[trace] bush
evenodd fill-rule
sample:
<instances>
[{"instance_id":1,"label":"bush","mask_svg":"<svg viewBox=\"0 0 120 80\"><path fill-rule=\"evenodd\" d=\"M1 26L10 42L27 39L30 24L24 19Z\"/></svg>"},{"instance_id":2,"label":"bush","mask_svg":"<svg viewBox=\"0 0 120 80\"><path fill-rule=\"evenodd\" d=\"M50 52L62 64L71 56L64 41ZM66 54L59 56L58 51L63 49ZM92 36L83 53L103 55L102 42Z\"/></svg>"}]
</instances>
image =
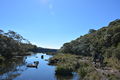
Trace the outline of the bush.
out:
<instances>
[{"instance_id":1,"label":"bush","mask_svg":"<svg viewBox=\"0 0 120 80\"><path fill-rule=\"evenodd\" d=\"M72 74L72 72L73 70L69 68L67 68L63 66L58 66L56 70L55 69L55 74L58 75L67 76L71 76Z\"/></svg>"},{"instance_id":2,"label":"bush","mask_svg":"<svg viewBox=\"0 0 120 80\"><path fill-rule=\"evenodd\" d=\"M78 38L77 39L63 45L61 49L60 50L61 52L66 53L76 54L85 56L89 56L93 55L93 51L95 53L101 53L106 56L103 57L109 57L107 58L113 57L119 59L120 59L120 51L119 51L120 49L118 45L120 42L120 19L116 19L118 20L113 21L106 27L104 27L98 30L90 29L89 33L85 35Z\"/></svg>"},{"instance_id":3,"label":"bush","mask_svg":"<svg viewBox=\"0 0 120 80\"><path fill-rule=\"evenodd\" d=\"M114 52L114 54L113 54L115 58L118 58L116 59L120 60L120 49L115 49Z\"/></svg>"},{"instance_id":4,"label":"bush","mask_svg":"<svg viewBox=\"0 0 120 80\"><path fill-rule=\"evenodd\" d=\"M82 67L81 69L80 67L79 73L81 78L84 78L87 74L87 73L86 69Z\"/></svg>"}]
</instances>

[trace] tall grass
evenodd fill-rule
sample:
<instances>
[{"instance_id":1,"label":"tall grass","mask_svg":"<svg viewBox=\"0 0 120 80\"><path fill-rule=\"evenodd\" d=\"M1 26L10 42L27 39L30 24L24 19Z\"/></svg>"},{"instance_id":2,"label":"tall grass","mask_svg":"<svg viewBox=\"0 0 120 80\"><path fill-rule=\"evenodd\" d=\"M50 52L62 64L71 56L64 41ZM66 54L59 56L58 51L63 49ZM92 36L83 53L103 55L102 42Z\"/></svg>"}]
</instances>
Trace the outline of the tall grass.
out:
<instances>
[{"instance_id":1,"label":"tall grass","mask_svg":"<svg viewBox=\"0 0 120 80\"><path fill-rule=\"evenodd\" d=\"M73 74L71 73L73 72L77 72L80 76L81 79L86 80L101 80L105 77L102 77L105 76L107 78L112 80L117 79L114 75L109 75L109 76L102 74L96 70L95 66L92 64L92 58L90 57L85 57L77 55L65 54L61 54L63 53L55 55L48 61L54 61L55 59L55 63L52 65L56 65L57 66L56 69L56 75L68 76ZM111 67L115 69L120 69L120 65L118 60L109 58L110 59L106 59L105 57L105 62L107 62L106 68L107 67Z\"/></svg>"}]
</instances>

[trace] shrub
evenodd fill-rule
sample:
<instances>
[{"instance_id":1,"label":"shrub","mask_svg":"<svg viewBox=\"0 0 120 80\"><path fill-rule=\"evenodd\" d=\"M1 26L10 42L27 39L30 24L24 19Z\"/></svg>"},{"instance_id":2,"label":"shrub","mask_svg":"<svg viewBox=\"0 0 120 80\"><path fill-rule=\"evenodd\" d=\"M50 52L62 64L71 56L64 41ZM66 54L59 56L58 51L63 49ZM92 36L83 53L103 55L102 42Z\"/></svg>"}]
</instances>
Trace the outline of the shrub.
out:
<instances>
[{"instance_id":1,"label":"shrub","mask_svg":"<svg viewBox=\"0 0 120 80\"><path fill-rule=\"evenodd\" d=\"M55 71L56 76L57 75L68 76L72 75L72 71L74 71L70 68L67 68L63 66L58 66L56 70Z\"/></svg>"}]
</instances>

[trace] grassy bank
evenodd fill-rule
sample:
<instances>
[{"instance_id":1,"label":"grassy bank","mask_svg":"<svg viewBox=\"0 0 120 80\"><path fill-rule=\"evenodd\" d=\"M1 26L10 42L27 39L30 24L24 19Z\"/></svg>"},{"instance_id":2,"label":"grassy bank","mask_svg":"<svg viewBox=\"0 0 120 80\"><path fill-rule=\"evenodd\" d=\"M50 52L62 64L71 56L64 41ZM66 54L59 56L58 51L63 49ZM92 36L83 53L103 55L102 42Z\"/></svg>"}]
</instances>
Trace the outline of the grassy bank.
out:
<instances>
[{"instance_id":1,"label":"grassy bank","mask_svg":"<svg viewBox=\"0 0 120 80\"><path fill-rule=\"evenodd\" d=\"M65 54L61 54L63 53L59 54L58 54L54 56L51 59L50 57L49 64L58 66L56 68L56 74L62 75L64 76L71 75L73 71L74 72L77 72L80 76L81 79L86 80L102 80L106 79L111 80L118 80L120 79L119 74L120 76L119 72L120 68L119 70L119 63L115 63L113 58L111 62L111 59L108 60L109 59L105 59L105 61L108 61L105 63L107 63L105 67L99 68L101 67L96 68L92 61L92 58L90 57L85 57L77 55ZM114 66L112 65L114 62ZM107 69L110 68L109 70ZM116 69L116 73L115 71Z\"/></svg>"}]
</instances>

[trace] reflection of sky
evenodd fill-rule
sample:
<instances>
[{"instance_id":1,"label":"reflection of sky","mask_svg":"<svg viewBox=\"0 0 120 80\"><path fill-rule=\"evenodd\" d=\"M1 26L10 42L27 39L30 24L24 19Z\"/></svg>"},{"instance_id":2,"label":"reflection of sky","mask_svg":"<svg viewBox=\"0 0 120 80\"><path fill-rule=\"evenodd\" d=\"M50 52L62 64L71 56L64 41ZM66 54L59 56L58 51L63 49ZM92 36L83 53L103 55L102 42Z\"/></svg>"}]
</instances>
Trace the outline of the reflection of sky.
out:
<instances>
[{"instance_id":1,"label":"reflection of sky","mask_svg":"<svg viewBox=\"0 0 120 80\"><path fill-rule=\"evenodd\" d=\"M55 75L55 66L46 65L49 64L47 63L49 62L44 60L51 58L49 57L53 57L45 54L39 53L38 54L34 54L31 56L29 56L25 57L26 61L25 59L26 64L30 64L34 62L35 61L39 61L39 63L38 68L30 68L26 67L26 65L24 64L20 66L15 66L15 71L14 69L13 68L14 66L10 68L12 68L14 70L10 71L9 71L5 73L2 75L0 75L0 80L3 79L1 80L5 80L11 78L10 80L78 80L79 76L75 73L74 72L73 76L69 76L65 77L66 76ZM44 57L42 60L41 55L44 55ZM7 69L6 67L5 69Z\"/></svg>"},{"instance_id":2,"label":"reflection of sky","mask_svg":"<svg viewBox=\"0 0 120 80\"><path fill-rule=\"evenodd\" d=\"M22 75L13 80L55 80L54 74L55 74L54 70L55 72L55 67L53 66L48 66L47 63L49 62L45 61L45 59L49 59L50 57L50 56L43 54L35 54L37 55L29 56L27 57L26 62L29 63L33 63L35 61L39 61L39 64L37 69L35 68L29 68L21 74ZM44 59L41 59L41 55L44 55Z\"/></svg>"}]
</instances>

